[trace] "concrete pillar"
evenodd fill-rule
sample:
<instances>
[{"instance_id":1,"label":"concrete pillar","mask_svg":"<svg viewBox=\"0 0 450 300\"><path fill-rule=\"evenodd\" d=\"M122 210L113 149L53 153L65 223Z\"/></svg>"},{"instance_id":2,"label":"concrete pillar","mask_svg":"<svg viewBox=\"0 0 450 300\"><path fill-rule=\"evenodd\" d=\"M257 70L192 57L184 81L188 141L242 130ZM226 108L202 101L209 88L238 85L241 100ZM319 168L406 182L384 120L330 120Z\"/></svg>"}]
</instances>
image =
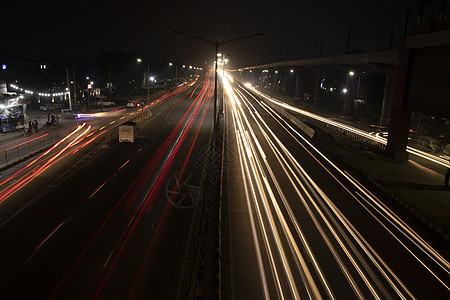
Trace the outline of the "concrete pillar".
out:
<instances>
[{"instance_id":1,"label":"concrete pillar","mask_svg":"<svg viewBox=\"0 0 450 300\"><path fill-rule=\"evenodd\" d=\"M319 105L320 103L320 94L321 90L320 85L322 78L322 72L318 71L316 71L315 74L314 92L314 103L315 105Z\"/></svg>"},{"instance_id":2,"label":"concrete pillar","mask_svg":"<svg viewBox=\"0 0 450 300\"><path fill-rule=\"evenodd\" d=\"M272 90L274 91L278 91L279 77L280 72L278 70L274 70L274 76Z\"/></svg>"},{"instance_id":3,"label":"concrete pillar","mask_svg":"<svg viewBox=\"0 0 450 300\"><path fill-rule=\"evenodd\" d=\"M406 39L402 39L400 45L398 63L399 61L396 72L396 76L394 92L394 97L392 103L388 140L386 149L387 153L398 159L407 159L408 155L406 151L411 115L411 111L407 109L407 102L408 96L407 85L410 75L410 53L406 46Z\"/></svg>"},{"instance_id":4,"label":"concrete pillar","mask_svg":"<svg viewBox=\"0 0 450 300\"><path fill-rule=\"evenodd\" d=\"M347 93L344 94L343 110L343 114L347 115L351 115L352 111L352 92L351 94L352 79L350 76L346 75L346 84L345 88L347 89Z\"/></svg>"},{"instance_id":5,"label":"concrete pillar","mask_svg":"<svg viewBox=\"0 0 450 300\"><path fill-rule=\"evenodd\" d=\"M295 89L294 100L302 100L303 98L302 78L302 70L301 68L297 68L296 71L296 76Z\"/></svg>"},{"instance_id":6,"label":"concrete pillar","mask_svg":"<svg viewBox=\"0 0 450 300\"><path fill-rule=\"evenodd\" d=\"M249 70L248 77L248 83L249 81L252 85L256 85L257 83L256 71L254 70Z\"/></svg>"},{"instance_id":7,"label":"concrete pillar","mask_svg":"<svg viewBox=\"0 0 450 300\"><path fill-rule=\"evenodd\" d=\"M411 115L411 111L406 109L398 108L393 106L391 112L392 117L390 121L388 142L386 149L387 153L398 159L404 160L408 159L408 154L406 151L409 130Z\"/></svg>"},{"instance_id":8,"label":"concrete pillar","mask_svg":"<svg viewBox=\"0 0 450 300\"><path fill-rule=\"evenodd\" d=\"M281 93L286 94L287 92L288 82L289 70L284 70L280 72L281 74Z\"/></svg>"},{"instance_id":9,"label":"concrete pillar","mask_svg":"<svg viewBox=\"0 0 450 300\"><path fill-rule=\"evenodd\" d=\"M390 70L385 72L385 83L383 100L382 107L380 123L380 125L387 126L389 125L390 121L391 112L392 104L395 88L395 72L394 70Z\"/></svg>"}]
</instances>

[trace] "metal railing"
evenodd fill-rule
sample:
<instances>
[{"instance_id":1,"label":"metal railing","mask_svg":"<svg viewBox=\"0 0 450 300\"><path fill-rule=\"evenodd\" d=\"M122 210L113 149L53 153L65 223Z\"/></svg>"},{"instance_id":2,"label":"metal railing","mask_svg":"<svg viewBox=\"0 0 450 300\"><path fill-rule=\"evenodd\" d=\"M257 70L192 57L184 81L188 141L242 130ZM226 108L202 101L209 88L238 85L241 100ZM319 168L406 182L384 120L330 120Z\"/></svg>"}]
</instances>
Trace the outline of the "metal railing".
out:
<instances>
[{"instance_id":1,"label":"metal railing","mask_svg":"<svg viewBox=\"0 0 450 300\"><path fill-rule=\"evenodd\" d=\"M46 133L39 136L30 139L24 142L20 143L0 152L0 168L7 167L11 165L21 161L51 146L57 142L57 138L55 133ZM151 116L151 112L149 108L145 108L140 111L132 118L129 120L137 123L139 127L140 125L144 122ZM118 139L118 128L117 126L111 129L108 129L105 135L105 142L108 144Z\"/></svg>"},{"instance_id":2,"label":"metal railing","mask_svg":"<svg viewBox=\"0 0 450 300\"><path fill-rule=\"evenodd\" d=\"M2 153L0 156L0 167L5 167L22 160L52 145L56 142L56 137L54 132L49 134L44 134L40 136L31 139L2 151Z\"/></svg>"}]
</instances>

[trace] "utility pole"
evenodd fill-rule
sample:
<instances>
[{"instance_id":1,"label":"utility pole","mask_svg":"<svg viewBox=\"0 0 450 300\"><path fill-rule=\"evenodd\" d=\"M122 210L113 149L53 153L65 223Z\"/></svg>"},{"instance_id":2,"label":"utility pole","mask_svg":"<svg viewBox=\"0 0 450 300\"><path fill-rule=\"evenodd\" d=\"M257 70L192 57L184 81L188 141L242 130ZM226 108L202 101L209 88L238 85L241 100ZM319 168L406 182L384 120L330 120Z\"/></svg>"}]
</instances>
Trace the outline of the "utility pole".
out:
<instances>
[{"instance_id":1,"label":"utility pole","mask_svg":"<svg viewBox=\"0 0 450 300\"><path fill-rule=\"evenodd\" d=\"M314 43L313 48L313 58L315 58L316 54L316 43L317 37L315 33L314 36L314 41L313 45Z\"/></svg>"},{"instance_id":2,"label":"utility pole","mask_svg":"<svg viewBox=\"0 0 450 300\"><path fill-rule=\"evenodd\" d=\"M403 37L406 37L407 36L408 24L409 20L410 4L408 4L406 12L405 20L404 31Z\"/></svg>"},{"instance_id":3,"label":"utility pole","mask_svg":"<svg viewBox=\"0 0 450 300\"><path fill-rule=\"evenodd\" d=\"M72 110L72 104L71 99L70 86L69 73L69 69L66 64L65 69L66 75L66 79L68 94L69 109Z\"/></svg>"},{"instance_id":4,"label":"utility pole","mask_svg":"<svg viewBox=\"0 0 450 300\"><path fill-rule=\"evenodd\" d=\"M112 67L110 63L109 68L109 75L108 90L108 95L109 99L111 97L111 93L112 79L111 80L112 74Z\"/></svg>"},{"instance_id":5,"label":"utility pole","mask_svg":"<svg viewBox=\"0 0 450 300\"><path fill-rule=\"evenodd\" d=\"M74 104L76 107L77 101L77 94L76 81L75 70L75 66L73 66L73 76L72 74L73 78L73 98Z\"/></svg>"},{"instance_id":6,"label":"utility pole","mask_svg":"<svg viewBox=\"0 0 450 300\"><path fill-rule=\"evenodd\" d=\"M349 54L350 46L351 33L352 27L350 23L349 25L348 35L347 44L347 49L346 53Z\"/></svg>"},{"instance_id":7,"label":"utility pole","mask_svg":"<svg viewBox=\"0 0 450 300\"><path fill-rule=\"evenodd\" d=\"M390 39L390 43L389 47L390 51L392 49L393 41L394 31L394 27L392 27L391 32Z\"/></svg>"}]
</instances>

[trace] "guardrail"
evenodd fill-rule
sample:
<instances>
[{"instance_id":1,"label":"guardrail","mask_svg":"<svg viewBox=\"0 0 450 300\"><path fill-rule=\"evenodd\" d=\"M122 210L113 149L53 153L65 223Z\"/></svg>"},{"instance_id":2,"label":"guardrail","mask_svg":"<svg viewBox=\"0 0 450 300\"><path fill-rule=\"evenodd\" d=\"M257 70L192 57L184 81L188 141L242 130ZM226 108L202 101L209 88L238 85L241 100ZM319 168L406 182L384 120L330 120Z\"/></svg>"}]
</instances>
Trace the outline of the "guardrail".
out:
<instances>
[{"instance_id":1,"label":"guardrail","mask_svg":"<svg viewBox=\"0 0 450 300\"><path fill-rule=\"evenodd\" d=\"M386 184L386 178L383 178L383 185L402 203L407 205L414 211L441 229L446 230L450 229L450 210L447 202L434 199L420 190L408 183L402 182L398 177L396 181L402 183L399 185L392 185ZM345 124L317 115L268 96L252 88L251 90L268 101L291 112L295 119L295 114L308 118L311 120L320 122L323 126L339 134L344 135L353 140L374 145L380 149L386 150L387 139L377 135L369 133ZM445 160L414 148L407 146L407 152L408 152L438 164L445 167L450 167L449 162ZM320 139L320 143L329 142L327 139ZM360 170L362 162L360 159Z\"/></svg>"},{"instance_id":2,"label":"guardrail","mask_svg":"<svg viewBox=\"0 0 450 300\"><path fill-rule=\"evenodd\" d=\"M434 199L412 184L408 182L403 181L399 176L395 176L389 173L382 173L378 175L378 181L383 181L384 188L389 190L390 193L413 211L420 216L424 217L427 221L448 234L448 230L450 225L450 210L447 202L442 199ZM445 191L441 191L437 188L436 192L447 192Z\"/></svg>"},{"instance_id":3,"label":"guardrail","mask_svg":"<svg viewBox=\"0 0 450 300\"><path fill-rule=\"evenodd\" d=\"M56 137L54 132L50 134L45 134L11 147L3 151L0 157L0 167L5 167L28 157L48 147L56 142Z\"/></svg>"},{"instance_id":4,"label":"guardrail","mask_svg":"<svg viewBox=\"0 0 450 300\"><path fill-rule=\"evenodd\" d=\"M0 152L0 168L4 168L21 161L43 150L56 143L57 139L55 133L46 133L9 148ZM138 126L140 125L151 116L151 111L148 107L139 111L130 121L136 122ZM115 127L106 131L105 138L105 142L109 144L118 138L118 127Z\"/></svg>"}]
</instances>

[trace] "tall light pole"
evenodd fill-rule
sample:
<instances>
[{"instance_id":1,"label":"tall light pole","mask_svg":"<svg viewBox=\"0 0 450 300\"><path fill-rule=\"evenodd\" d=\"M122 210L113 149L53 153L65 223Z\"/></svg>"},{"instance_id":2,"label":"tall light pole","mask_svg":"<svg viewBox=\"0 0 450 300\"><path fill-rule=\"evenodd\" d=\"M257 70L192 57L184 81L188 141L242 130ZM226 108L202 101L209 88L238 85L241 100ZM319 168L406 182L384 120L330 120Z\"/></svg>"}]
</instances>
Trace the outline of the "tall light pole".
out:
<instances>
[{"instance_id":1,"label":"tall light pole","mask_svg":"<svg viewBox=\"0 0 450 300\"><path fill-rule=\"evenodd\" d=\"M215 46L215 72L214 93L214 127L216 126L217 108L217 72L218 60L219 46L223 45L223 44L239 40L246 38L257 36L263 34L261 33L257 33L240 37L220 42L216 40L217 41L212 41L199 37L189 34L174 30L173 31L173 32L206 42Z\"/></svg>"},{"instance_id":2,"label":"tall light pole","mask_svg":"<svg viewBox=\"0 0 450 300\"><path fill-rule=\"evenodd\" d=\"M358 76L357 91L355 105L355 119L357 119L357 116L358 104L361 103L361 99L359 99L360 90L361 74L359 73L357 74ZM350 70L349 74L352 78L355 74L355 72L351 71Z\"/></svg>"},{"instance_id":3,"label":"tall light pole","mask_svg":"<svg viewBox=\"0 0 450 300\"><path fill-rule=\"evenodd\" d=\"M147 104L149 104L149 76L150 78L149 73L149 60L147 60L147 74L146 79L144 76L144 83L145 85L145 80L147 80ZM142 59L141 58L137 58L137 62L140 63L142 62Z\"/></svg>"}]
</instances>

